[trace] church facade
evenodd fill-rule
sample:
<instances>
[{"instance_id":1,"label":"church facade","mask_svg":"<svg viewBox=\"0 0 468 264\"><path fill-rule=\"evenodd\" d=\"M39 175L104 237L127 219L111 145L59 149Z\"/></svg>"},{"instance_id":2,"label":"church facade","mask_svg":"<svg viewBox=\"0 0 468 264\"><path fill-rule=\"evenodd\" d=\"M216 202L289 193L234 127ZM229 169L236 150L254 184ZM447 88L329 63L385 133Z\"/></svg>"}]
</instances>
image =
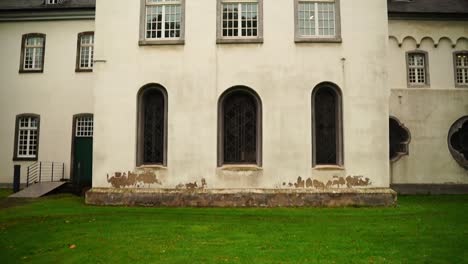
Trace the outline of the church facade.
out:
<instances>
[{"instance_id":1,"label":"church facade","mask_svg":"<svg viewBox=\"0 0 468 264\"><path fill-rule=\"evenodd\" d=\"M466 190L468 180L468 3L452 0L452 5L437 6L429 0L402 1L292 0L273 1L263 0L174 0L104 1L78 0L50 1L38 0L25 4L7 0L0 8L0 31L5 44L2 50L1 97L3 127L0 131L2 182L10 183L14 165L22 165L22 181L29 181L38 166L53 166L44 170L43 178L60 163L63 177L82 187L92 187L87 196L88 203L107 204L218 205L221 198L229 205L308 205L313 195L336 193L348 195L349 204L361 204L361 197L380 197L376 203L387 205L396 202L391 187L402 192Z\"/></svg>"}]
</instances>

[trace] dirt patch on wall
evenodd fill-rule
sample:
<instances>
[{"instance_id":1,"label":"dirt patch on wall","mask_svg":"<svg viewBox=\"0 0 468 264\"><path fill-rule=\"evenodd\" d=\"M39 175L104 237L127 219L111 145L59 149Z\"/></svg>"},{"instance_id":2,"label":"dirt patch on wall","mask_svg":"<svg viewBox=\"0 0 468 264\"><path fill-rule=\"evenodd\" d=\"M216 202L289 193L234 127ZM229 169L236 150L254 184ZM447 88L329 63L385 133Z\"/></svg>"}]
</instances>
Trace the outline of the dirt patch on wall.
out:
<instances>
[{"instance_id":1,"label":"dirt patch on wall","mask_svg":"<svg viewBox=\"0 0 468 264\"><path fill-rule=\"evenodd\" d=\"M128 188L126 187L138 188L151 187L155 185L162 185L162 182L158 179L157 170L144 169L146 170L130 172L132 171L124 172L115 172L113 176L109 177L109 173L107 176L107 182L111 184L115 188Z\"/></svg>"}]
</instances>

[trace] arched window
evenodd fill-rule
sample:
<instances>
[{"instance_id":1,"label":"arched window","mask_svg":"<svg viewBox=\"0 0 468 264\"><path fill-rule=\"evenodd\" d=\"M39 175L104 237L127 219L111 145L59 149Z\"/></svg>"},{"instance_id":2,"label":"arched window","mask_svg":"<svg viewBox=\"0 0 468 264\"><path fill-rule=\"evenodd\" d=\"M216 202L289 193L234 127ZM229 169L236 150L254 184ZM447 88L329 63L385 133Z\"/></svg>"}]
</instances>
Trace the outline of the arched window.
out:
<instances>
[{"instance_id":1,"label":"arched window","mask_svg":"<svg viewBox=\"0 0 468 264\"><path fill-rule=\"evenodd\" d=\"M312 94L312 138L313 152L312 159L313 166L322 165L334 165L343 166L342 117L342 102L340 89L335 85L331 83L323 83L316 86Z\"/></svg>"},{"instance_id":2,"label":"arched window","mask_svg":"<svg viewBox=\"0 0 468 264\"><path fill-rule=\"evenodd\" d=\"M218 105L219 109L218 118L219 128L218 135L218 165L221 166L227 164L253 164L261 166L261 121L262 117L261 112L261 101L257 94L252 89L245 87L233 87L224 93L220 98Z\"/></svg>"},{"instance_id":3,"label":"arched window","mask_svg":"<svg viewBox=\"0 0 468 264\"><path fill-rule=\"evenodd\" d=\"M409 145L411 138L409 130L395 117L390 117L389 122L389 151L390 161L394 162L398 160L403 156L409 154Z\"/></svg>"},{"instance_id":4,"label":"arched window","mask_svg":"<svg viewBox=\"0 0 468 264\"><path fill-rule=\"evenodd\" d=\"M448 143L450 152L459 165L468 170L468 116L464 116L455 122L452 126L449 131L448 139Z\"/></svg>"},{"instance_id":5,"label":"arched window","mask_svg":"<svg viewBox=\"0 0 468 264\"><path fill-rule=\"evenodd\" d=\"M143 87L138 94L138 112L137 165L167 165L167 156L166 158L167 148L167 93L163 86L155 84L150 84Z\"/></svg>"}]
</instances>

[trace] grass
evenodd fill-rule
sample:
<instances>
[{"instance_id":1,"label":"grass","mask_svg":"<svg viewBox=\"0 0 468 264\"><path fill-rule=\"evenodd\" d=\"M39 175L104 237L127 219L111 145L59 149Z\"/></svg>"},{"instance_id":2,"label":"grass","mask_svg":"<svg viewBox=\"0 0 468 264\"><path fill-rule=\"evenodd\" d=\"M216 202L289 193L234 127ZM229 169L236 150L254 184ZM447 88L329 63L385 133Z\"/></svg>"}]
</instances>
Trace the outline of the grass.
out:
<instances>
[{"instance_id":1,"label":"grass","mask_svg":"<svg viewBox=\"0 0 468 264\"><path fill-rule=\"evenodd\" d=\"M468 196L430 196L400 197L398 208L284 209L222 209L98 207L85 205L82 198L66 195L58 195L24 203L0 207L0 263L165 263L408 263L468 263ZM5 205L12 201L4 198L8 193L0 190L0 201Z\"/></svg>"}]
</instances>

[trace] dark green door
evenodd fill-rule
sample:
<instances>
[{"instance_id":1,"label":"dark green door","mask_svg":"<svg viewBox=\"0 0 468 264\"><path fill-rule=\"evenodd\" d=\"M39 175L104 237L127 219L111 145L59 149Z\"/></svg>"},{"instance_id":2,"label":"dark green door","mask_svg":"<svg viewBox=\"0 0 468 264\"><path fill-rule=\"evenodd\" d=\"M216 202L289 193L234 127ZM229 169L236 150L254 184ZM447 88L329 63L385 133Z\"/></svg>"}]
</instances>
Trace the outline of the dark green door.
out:
<instances>
[{"instance_id":1,"label":"dark green door","mask_svg":"<svg viewBox=\"0 0 468 264\"><path fill-rule=\"evenodd\" d=\"M92 186L92 171L93 135L93 123L92 116L85 117L78 117L76 120L75 134L74 140L74 144L73 177L73 181L75 185L79 188L90 187Z\"/></svg>"}]
</instances>

